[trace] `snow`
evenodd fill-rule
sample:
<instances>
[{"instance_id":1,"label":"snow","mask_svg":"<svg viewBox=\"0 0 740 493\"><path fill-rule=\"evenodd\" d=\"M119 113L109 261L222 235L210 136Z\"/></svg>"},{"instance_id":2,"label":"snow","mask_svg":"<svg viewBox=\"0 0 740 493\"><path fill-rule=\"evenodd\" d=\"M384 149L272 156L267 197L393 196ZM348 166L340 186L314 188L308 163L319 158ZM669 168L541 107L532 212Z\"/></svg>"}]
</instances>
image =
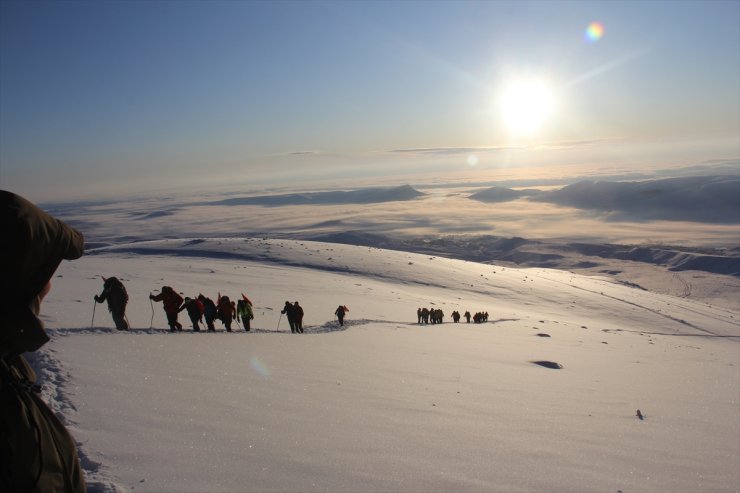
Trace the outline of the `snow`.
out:
<instances>
[{"instance_id":1,"label":"snow","mask_svg":"<svg viewBox=\"0 0 740 493\"><path fill-rule=\"evenodd\" d=\"M376 248L283 239L237 238L187 238L121 244L92 250L81 259L61 265L41 310L52 341L30 357L44 382L44 395L78 440L91 491L167 492L296 491L740 491L740 311L639 289L609 280L550 269L519 269ZM226 332L218 322L217 333L194 333L182 311L183 333L169 333L160 303L149 304L148 294L167 284L187 296L227 294L234 300L243 292L255 303L254 332ZM103 289L101 275L119 277L128 289L130 332L117 332L104 305L94 306L92 297ZM306 312L304 335L291 334L280 312L286 300L300 302ZM440 307L445 313L444 325L417 325L417 307ZM489 323L452 324L450 313L488 311ZM340 303L350 308L342 328L332 313ZM560 363L563 369L549 369L531 363L542 360Z\"/></svg>"}]
</instances>

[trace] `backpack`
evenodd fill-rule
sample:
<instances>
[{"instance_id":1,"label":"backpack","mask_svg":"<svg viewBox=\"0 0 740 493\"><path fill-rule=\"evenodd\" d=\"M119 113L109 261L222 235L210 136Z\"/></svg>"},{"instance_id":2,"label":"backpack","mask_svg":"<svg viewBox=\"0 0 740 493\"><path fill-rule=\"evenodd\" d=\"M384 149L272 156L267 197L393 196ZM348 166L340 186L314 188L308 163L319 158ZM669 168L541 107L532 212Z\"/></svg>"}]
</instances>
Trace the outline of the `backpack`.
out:
<instances>
[{"instance_id":1,"label":"backpack","mask_svg":"<svg viewBox=\"0 0 740 493\"><path fill-rule=\"evenodd\" d=\"M108 295L109 303L120 306L125 306L129 299L126 289L122 282L115 277L110 277L104 280L104 290L108 291Z\"/></svg>"},{"instance_id":2,"label":"backpack","mask_svg":"<svg viewBox=\"0 0 740 493\"><path fill-rule=\"evenodd\" d=\"M216 307L214 303L210 298L205 297L201 300L204 307L204 314L207 316L214 316L216 313Z\"/></svg>"},{"instance_id":3,"label":"backpack","mask_svg":"<svg viewBox=\"0 0 740 493\"><path fill-rule=\"evenodd\" d=\"M253 314L249 304L246 300L242 299L243 300L238 300L237 305L237 314L242 318L246 317L253 320Z\"/></svg>"}]
</instances>

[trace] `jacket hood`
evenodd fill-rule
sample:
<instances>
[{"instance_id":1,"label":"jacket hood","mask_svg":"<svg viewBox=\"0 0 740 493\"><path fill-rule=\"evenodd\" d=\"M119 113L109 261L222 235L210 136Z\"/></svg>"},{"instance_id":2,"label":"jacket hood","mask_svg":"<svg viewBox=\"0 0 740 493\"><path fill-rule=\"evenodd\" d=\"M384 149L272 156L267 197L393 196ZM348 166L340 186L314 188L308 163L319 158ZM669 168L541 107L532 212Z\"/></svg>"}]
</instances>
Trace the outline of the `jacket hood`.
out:
<instances>
[{"instance_id":1,"label":"jacket hood","mask_svg":"<svg viewBox=\"0 0 740 493\"><path fill-rule=\"evenodd\" d=\"M13 193L0 190L0 230L4 233L0 239L0 299L5 306L4 315L0 320L0 352L3 356L36 350L49 340L38 317L38 295L50 279L63 259L72 260L81 257L84 251L84 239L80 232L48 214L27 200Z\"/></svg>"}]
</instances>

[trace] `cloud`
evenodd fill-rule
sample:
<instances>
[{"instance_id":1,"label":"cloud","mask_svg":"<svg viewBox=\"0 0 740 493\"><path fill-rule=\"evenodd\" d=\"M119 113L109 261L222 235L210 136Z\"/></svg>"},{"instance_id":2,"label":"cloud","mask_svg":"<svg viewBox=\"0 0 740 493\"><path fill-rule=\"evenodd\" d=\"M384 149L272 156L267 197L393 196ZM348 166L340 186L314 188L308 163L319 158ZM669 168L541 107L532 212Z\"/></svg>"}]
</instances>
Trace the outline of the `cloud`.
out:
<instances>
[{"instance_id":1,"label":"cloud","mask_svg":"<svg viewBox=\"0 0 740 493\"><path fill-rule=\"evenodd\" d=\"M466 147L437 147L415 148L399 148L385 151L389 153L406 154L437 155L454 155L510 151L541 150L570 150L579 148L592 147L603 143L616 141L618 139L590 139L588 140L576 140L548 142L539 144L508 146L488 146Z\"/></svg>"},{"instance_id":2,"label":"cloud","mask_svg":"<svg viewBox=\"0 0 740 493\"><path fill-rule=\"evenodd\" d=\"M293 205L328 205L351 204L366 204L412 200L424 194L407 185L397 187L385 188L371 188L349 191L316 192L231 198L213 202L205 203L198 205L225 205L229 206L240 205L284 206Z\"/></svg>"},{"instance_id":3,"label":"cloud","mask_svg":"<svg viewBox=\"0 0 740 493\"><path fill-rule=\"evenodd\" d=\"M310 150L303 150L301 151L292 151L287 153L287 155L297 156L306 155L320 155L322 151Z\"/></svg>"}]
</instances>

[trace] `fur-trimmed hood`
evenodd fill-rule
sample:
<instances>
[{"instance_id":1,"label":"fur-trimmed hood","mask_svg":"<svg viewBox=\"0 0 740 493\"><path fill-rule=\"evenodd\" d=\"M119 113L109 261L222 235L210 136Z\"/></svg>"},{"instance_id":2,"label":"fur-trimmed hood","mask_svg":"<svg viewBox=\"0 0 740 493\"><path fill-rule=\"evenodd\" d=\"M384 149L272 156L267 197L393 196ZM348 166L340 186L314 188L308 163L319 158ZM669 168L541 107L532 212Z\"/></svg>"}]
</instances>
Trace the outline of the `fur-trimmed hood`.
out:
<instances>
[{"instance_id":1,"label":"fur-trimmed hood","mask_svg":"<svg viewBox=\"0 0 740 493\"><path fill-rule=\"evenodd\" d=\"M50 279L63 259L72 260L81 257L84 251L84 239L80 232L48 214L27 200L13 193L0 190L0 279L0 302L3 306L3 315L0 319L0 353L3 357L36 350L49 340L38 317L38 295Z\"/></svg>"}]
</instances>

